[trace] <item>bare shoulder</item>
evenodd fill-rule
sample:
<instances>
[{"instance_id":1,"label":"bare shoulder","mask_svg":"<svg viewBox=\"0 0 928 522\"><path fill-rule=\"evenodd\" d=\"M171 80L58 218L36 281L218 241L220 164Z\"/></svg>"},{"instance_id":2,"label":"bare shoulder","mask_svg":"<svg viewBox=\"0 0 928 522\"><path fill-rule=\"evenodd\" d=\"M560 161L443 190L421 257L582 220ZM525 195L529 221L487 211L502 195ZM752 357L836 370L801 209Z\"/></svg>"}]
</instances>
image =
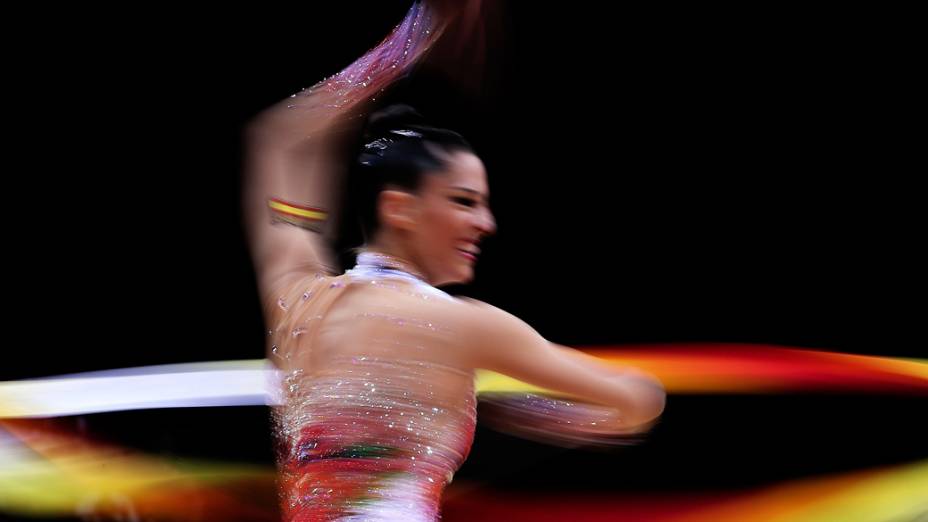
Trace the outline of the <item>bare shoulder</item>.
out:
<instances>
[{"instance_id":1,"label":"bare shoulder","mask_svg":"<svg viewBox=\"0 0 928 522\"><path fill-rule=\"evenodd\" d=\"M482 301L470 298L462 297L454 299L458 304L460 317L464 326L468 328L472 334L483 336L498 334L521 334L531 333L537 335L534 329L518 317L498 307Z\"/></svg>"},{"instance_id":2,"label":"bare shoulder","mask_svg":"<svg viewBox=\"0 0 928 522\"><path fill-rule=\"evenodd\" d=\"M472 332L479 330L491 329L511 319L519 320L514 316L493 305L476 299L465 297L454 297L447 306L455 318L459 326Z\"/></svg>"},{"instance_id":3,"label":"bare shoulder","mask_svg":"<svg viewBox=\"0 0 928 522\"><path fill-rule=\"evenodd\" d=\"M520 365L523 359L541 351L547 350L550 345L535 329L516 316L496 306L472 298L456 298L450 303L448 316L459 336L458 342L467 352L476 366L494 370L510 370Z\"/></svg>"}]
</instances>

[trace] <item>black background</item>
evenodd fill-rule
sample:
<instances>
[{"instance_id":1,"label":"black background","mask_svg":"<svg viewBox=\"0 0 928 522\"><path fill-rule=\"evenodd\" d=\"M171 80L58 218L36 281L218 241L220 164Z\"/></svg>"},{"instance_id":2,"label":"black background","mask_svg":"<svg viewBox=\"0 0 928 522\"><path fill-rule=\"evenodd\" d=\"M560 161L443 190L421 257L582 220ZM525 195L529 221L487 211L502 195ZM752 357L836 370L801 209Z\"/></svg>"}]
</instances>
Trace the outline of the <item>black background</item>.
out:
<instances>
[{"instance_id":1,"label":"black background","mask_svg":"<svg viewBox=\"0 0 928 522\"><path fill-rule=\"evenodd\" d=\"M475 283L448 291L480 298L520 316L553 342L576 346L693 341L763 343L834 351L925 358L921 280L922 206L915 156L908 36L887 14L772 7L728 9L649 7L607 12L601 5L506 2L490 34L485 75L473 91L428 67L398 94L440 124L463 131L486 161L499 233L485 243ZM338 6L225 11L56 12L20 43L7 64L7 123L12 147L7 175L8 343L0 378L8 379L173 362L262 358L262 319L240 222L241 128L256 112L349 64L383 37L408 8L405 2L340 2ZM671 396L667 415L648 445L608 457L629 473L576 479L603 455L547 448L480 429L471 458L458 475L516 488L725 488L924 457L923 398L843 394L832 396L721 397ZM271 463L265 410L236 408L101 414L84 419L99 435L155 452ZM504 471L497 463L505 456L517 464ZM214 426L236 426L232 438Z\"/></svg>"}]
</instances>

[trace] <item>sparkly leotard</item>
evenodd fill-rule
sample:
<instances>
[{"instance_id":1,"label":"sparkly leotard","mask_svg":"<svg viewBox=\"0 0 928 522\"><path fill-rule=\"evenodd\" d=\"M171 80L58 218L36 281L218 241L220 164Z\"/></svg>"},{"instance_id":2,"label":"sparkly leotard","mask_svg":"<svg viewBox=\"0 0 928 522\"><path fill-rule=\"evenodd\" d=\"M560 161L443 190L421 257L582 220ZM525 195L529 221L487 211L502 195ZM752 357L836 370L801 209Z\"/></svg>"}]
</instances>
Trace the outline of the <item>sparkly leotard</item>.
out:
<instances>
[{"instance_id":1,"label":"sparkly leotard","mask_svg":"<svg viewBox=\"0 0 928 522\"><path fill-rule=\"evenodd\" d=\"M282 510L286 521L346 520L378 520L429 521L439 519L440 495L470 451L476 422L476 407L472 370L455 366L445 351L454 343L455 333L429 316L429 310L454 299L428 284L398 259L365 251L358 258L357 266L340 276L309 275L284 283L271 297L266 307L272 358L281 370L282 395L273 415L277 445Z\"/></svg>"}]
</instances>

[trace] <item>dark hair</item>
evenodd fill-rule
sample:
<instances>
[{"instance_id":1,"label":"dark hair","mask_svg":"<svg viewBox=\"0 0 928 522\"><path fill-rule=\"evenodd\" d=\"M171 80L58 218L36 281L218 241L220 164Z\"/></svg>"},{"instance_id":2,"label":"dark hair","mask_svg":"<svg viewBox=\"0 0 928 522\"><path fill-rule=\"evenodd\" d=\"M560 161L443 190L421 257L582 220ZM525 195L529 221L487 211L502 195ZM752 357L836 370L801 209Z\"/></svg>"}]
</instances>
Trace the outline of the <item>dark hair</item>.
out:
<instances>
[{"instance_id":1,"label":"dark hair","mask_svg":"<svg viewBox=\"0 0 928 522\"><path fill-rule=\"evenodd\" d=\"M416 110L407 105L398 104L389 106L370 115L350 176L354 181L354 205L365 240L370 240L379 228L377 205L378 196L386 187L395 187L413 192L419 189L424 175L441 171L447 167L447 154L459 151L473 151L472 147L460 134L446 129L430 126Z\"/></svg>"}]
</instances>

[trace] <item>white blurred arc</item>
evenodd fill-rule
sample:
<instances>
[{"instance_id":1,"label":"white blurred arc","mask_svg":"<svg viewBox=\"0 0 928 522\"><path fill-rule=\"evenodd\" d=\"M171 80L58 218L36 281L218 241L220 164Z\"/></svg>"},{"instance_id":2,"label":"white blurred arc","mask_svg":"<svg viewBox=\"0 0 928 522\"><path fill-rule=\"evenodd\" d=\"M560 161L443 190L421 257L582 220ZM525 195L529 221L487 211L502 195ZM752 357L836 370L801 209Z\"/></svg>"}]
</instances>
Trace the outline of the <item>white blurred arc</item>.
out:
<instances>
[{"instance_id":1,"label":"white blurred arc","mask_svg":"<svg viewBox=\"0 0 928 522\"><path fill-rule=\"evenodd\" d=\"M266 359L249 360L202 362L141 367L91 372L28 380L0 382L0 418L27 418L48 417L140 409L191 407L261 405L272 405L277 403L272 392L279 382L278 373Z\"/></svg>"}]
</instances>

